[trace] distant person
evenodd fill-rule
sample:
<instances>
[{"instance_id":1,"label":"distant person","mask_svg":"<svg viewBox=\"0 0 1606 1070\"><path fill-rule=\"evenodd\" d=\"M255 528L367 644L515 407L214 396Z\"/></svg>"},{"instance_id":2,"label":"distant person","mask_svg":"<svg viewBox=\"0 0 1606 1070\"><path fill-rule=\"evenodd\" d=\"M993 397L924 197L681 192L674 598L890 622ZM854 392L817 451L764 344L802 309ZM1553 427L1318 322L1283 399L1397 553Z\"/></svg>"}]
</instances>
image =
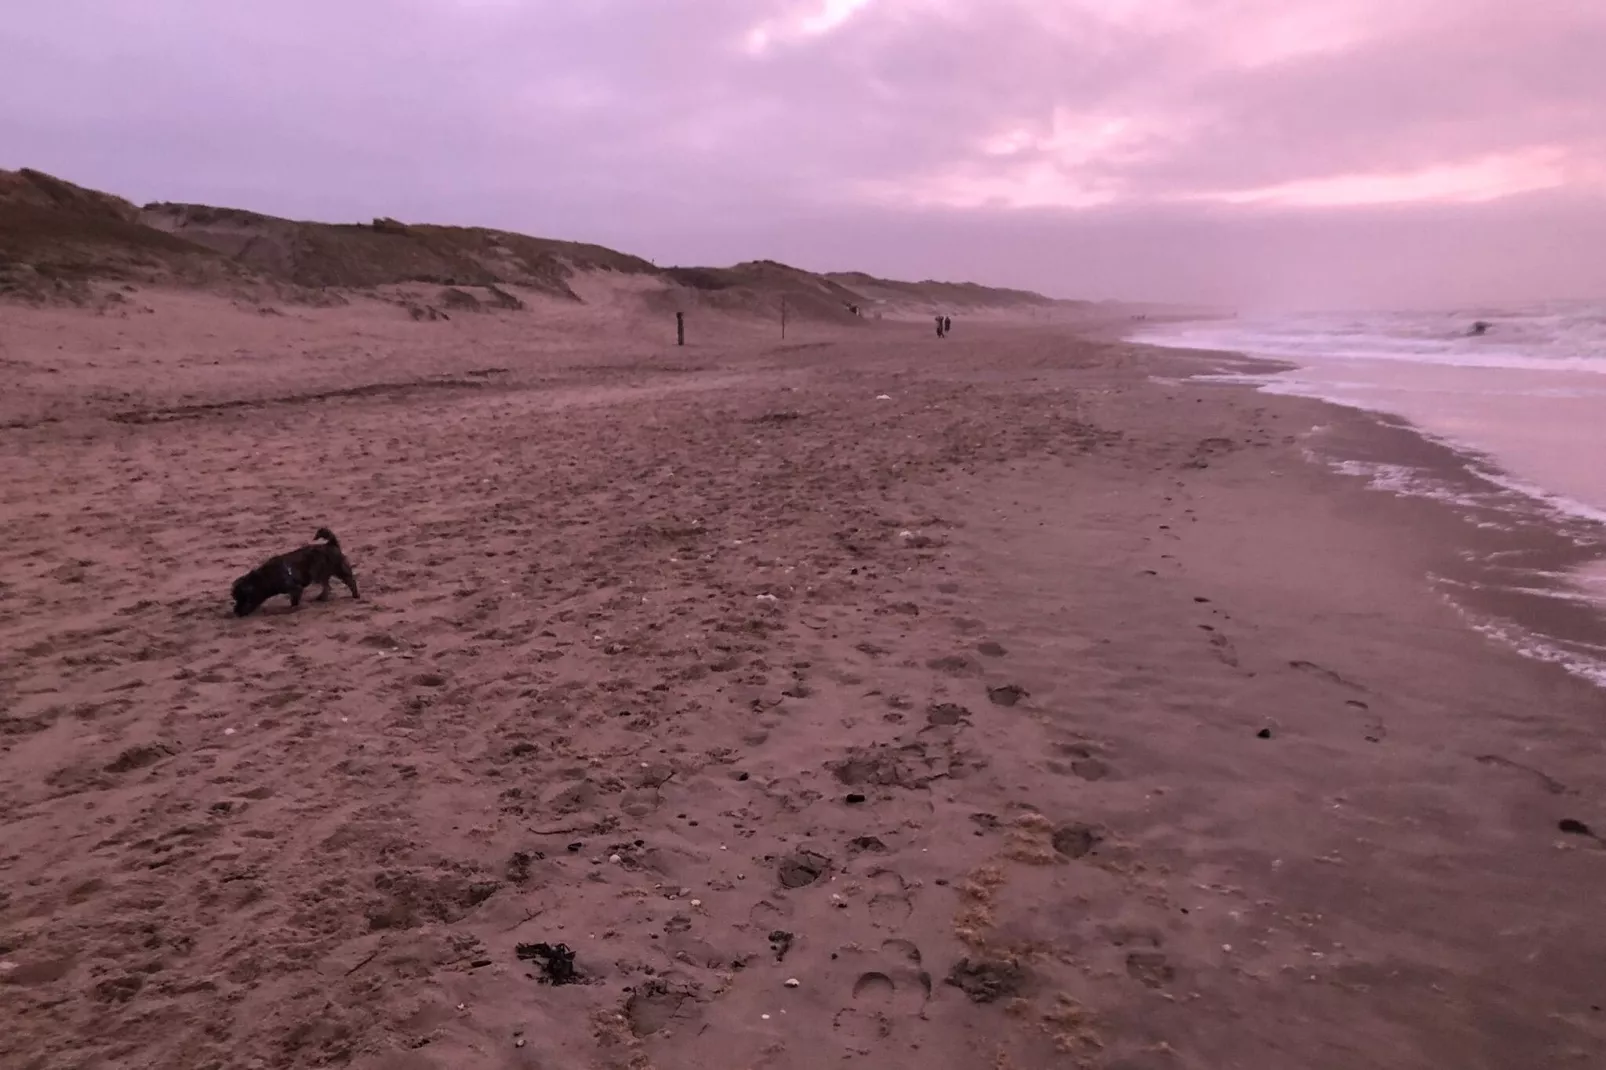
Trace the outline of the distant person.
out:
<instances>
[{"instance_id":1,"label":"distant person","mask_svg":"<svg viewBox=\"0 0 1606 1070\"><path fill-rule=\"evenodd\" d=\"M945 315L942 320L943 329L942 332L944 336L951 332L951 319Z\"/></svg>"},{"instance_id":2,"label":"distant person","mask_svg":"<svg viewBox=\"0 0 1606 1070\"><path fill-rule=\"evenodd\" d=\"M936 333L937 337L942 338L945 336L944 323L944 317L940 315L935 317Z\"/></svg>"}]
</instances>

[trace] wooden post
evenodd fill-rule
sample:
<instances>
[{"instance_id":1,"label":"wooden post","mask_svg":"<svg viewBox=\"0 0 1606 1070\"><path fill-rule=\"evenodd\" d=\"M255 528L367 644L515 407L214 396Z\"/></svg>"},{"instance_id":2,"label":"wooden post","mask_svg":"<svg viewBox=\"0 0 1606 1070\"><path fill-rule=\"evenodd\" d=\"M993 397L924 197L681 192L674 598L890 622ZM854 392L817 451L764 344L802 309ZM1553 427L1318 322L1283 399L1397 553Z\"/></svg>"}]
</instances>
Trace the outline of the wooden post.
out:
<instances>
[{"instance_id":1,"label":"wooden post","mask_svg":"<svg viewBox=\"0 0 1606 1070\"><path fill-rule=\"evenodd\" d=\"M677 336L677 345L684 346L685 340L684 313L677 311L676 314Z\"/></svg>"},{"instance_id":2,"label":"wooden post","mask_svg":"<svg viewBox=\"0 0 1606 1070\"><path fill-rule=\"evenodd\" d=\"M786 330L788 314L788 307L787 298L783 295L781 302L781 338L784 340L786 336Z\"/></svg>"}]
</instances>

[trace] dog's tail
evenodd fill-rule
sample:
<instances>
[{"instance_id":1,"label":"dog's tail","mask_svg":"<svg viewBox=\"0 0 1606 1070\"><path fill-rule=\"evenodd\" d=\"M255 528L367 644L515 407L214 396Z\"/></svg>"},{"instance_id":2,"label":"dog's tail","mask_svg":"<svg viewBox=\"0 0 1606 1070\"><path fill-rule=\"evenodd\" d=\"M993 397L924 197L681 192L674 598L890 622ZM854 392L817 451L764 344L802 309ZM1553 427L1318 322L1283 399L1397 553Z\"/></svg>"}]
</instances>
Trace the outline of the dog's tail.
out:
<instances>
[{"instance_id":1,"label":"dog's tail","mask_svg":"<svg viewBox=\"0 0 1606 1070\"><path fill-rule=\"evenodd\" d=\"M339 550L339 541L332 531L325 527L320 527L315 533L314 538L325 542L335 549Z\"/></svg>"}]
</instances>

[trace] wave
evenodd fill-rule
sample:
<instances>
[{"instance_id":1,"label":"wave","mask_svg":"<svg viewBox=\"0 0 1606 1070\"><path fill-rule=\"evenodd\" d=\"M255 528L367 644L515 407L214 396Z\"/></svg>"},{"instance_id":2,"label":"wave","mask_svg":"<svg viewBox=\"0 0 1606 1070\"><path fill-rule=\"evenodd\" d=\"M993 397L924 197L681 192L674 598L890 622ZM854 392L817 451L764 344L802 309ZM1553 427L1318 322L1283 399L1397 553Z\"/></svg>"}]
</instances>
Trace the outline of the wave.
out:
<instances>
[{"instance_id":1,"label":"wave","mask_svg":"<svg viewBox=\"0 0 1606 1070\"><path fill-rule=\"evenodd\" d=\"M1325 313L1176 323L1145 328L1132 337L1134 341L1176 348L1219 350L1284 359L1335 359L1400 361L1451 366L1606 373L1606 303L1570 303L1519 309L1471 308L1449 312ZM1479 321L1490 324L1484 334L1471 334L1471 325Z\"/></svg>"}]
</instances>

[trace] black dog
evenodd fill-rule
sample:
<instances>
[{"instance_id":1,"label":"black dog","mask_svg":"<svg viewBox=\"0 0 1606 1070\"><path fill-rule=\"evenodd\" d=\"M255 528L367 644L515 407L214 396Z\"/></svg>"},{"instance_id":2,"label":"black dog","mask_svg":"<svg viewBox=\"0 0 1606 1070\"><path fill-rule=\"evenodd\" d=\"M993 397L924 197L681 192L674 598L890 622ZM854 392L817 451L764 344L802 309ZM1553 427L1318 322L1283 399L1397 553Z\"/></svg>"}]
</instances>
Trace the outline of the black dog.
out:
<instances>
[{"instance_id":1,"label":"black dog","mask_svg":"<svg viewBox=\"0 0 1606 1070\"><path fill-rule=\"evenodd\" d=\"M321 541L275 557L235 581L232 590L235 615L242 617L251 614L268 599L281 594L289 595L292 607L298 607L304 589L315 584L323 585L318 600L323 601L329 597L331 579L340 579L356 599L360 597L355 579L335 535L326 528L319 528L314 538Z\"/></svg>"}]
</instances>

